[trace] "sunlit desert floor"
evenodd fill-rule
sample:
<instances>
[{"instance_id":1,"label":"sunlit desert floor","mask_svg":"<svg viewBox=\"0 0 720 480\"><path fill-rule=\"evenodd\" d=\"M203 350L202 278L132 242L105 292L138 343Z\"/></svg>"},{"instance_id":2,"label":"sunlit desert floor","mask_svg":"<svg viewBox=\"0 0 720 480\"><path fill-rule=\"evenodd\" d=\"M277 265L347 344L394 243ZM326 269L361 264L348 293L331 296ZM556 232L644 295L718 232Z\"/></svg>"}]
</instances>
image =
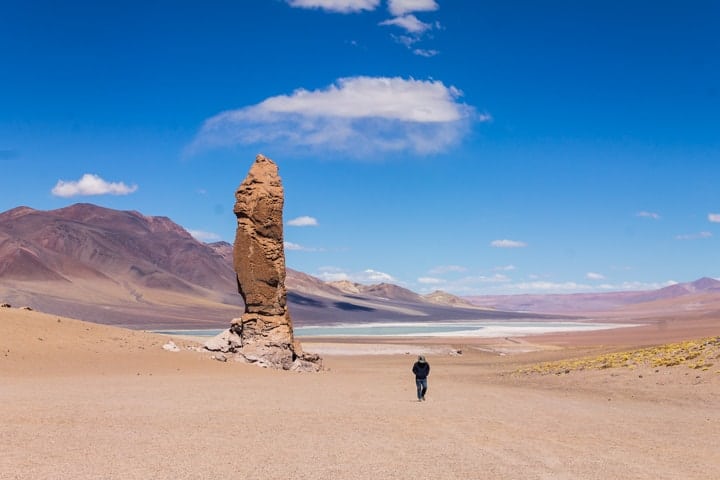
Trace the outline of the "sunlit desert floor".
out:
<instances>
[{"instance_id":1,"label":"sunlit desert floor","mask_svg":"<svg viewBox=\"0 0 720 480\"><path fill-rule=\"evenodd\" d=\"M564 361L720 334L720 320L712 318L632 329L515 339L393 339L383 342L307 339L305 349L323 351L326 370L316 374L273 371L231 361L224 363L211 359L211 354L187 349L197 344L190 339L175 339L179 353L162 349L169 337L86 323L18 309L0 309L0 479L154 479L227 478L250 479L697 479L716 478L720 456L720 360L712 350L700 369L685 363L675 366L640 365L585 368L569 361L560 368L533 368L547 361ZM425 352L432 367L428 400L417 403L411 367L417 353Z\"/></svg>"}]
</instances>

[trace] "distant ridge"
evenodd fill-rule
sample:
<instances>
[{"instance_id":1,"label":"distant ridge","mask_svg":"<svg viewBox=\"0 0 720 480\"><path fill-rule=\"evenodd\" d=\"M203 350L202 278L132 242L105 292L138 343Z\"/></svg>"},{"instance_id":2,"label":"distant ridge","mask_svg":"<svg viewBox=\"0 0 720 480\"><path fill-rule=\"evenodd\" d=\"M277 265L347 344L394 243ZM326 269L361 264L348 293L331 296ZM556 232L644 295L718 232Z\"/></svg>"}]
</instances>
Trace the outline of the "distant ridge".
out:
<instances>
[{"instance_id":1,"label":"distant ridge","mask_svg":"<svg viewBox=\"0 0 720 480\"><path fill-rule=\"evenodd\" d=\"M510 311L532 311L542 313L558 313L563 314L603 312L631 308L636 309L645 308L649 310L670 310L678 308L686 309L686 304L691 303L695 305L717 302L720 308L720 280L704 277L694 281L676 284L655 290L618 292L531 295L527 294L516 295L470 296L464 298L476 305Z\"/></svg>"}]
</instances>

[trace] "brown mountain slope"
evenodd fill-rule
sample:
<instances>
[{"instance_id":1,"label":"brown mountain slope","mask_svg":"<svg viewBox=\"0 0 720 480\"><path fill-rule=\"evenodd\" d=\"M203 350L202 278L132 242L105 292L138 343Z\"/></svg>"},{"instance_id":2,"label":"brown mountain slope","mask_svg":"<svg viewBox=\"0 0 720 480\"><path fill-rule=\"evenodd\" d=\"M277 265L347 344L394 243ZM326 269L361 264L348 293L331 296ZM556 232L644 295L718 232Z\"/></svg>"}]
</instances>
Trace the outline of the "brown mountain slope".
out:
<instances>
[{"instance_id":1,"label":"brown mountain slope","mask_svg":"<svg viewBox=\"0 0 720 480\"><path fill-rule=\"evenodd\" d=\"M209 322L230 318L236 313L241 302L237 297L233 270L224 258L208 246L197 241L186 231L165 217L147 217L137 212L111 210L89 204L78 204L52 211L38 211L24 206L0 214L0 293L5 301L31 305L41 310L84 318L93 317L102 322L129 325L154 319L162 324L179 315L181 321Z\"/></svg>"}]
</instances>

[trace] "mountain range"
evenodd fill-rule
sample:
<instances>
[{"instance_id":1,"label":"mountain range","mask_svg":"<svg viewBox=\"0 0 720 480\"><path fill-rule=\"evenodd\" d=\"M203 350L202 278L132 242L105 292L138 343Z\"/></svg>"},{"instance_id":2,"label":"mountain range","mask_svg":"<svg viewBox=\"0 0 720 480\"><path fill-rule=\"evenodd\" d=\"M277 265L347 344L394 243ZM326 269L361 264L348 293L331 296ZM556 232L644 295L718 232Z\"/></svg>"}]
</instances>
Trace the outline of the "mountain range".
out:
<instances>
[{"instance_id":1,"label":"mountain range","mask_svg":"<svg viewBox=\"0 0 720 480\"><path fill-rule=\"evenodd\" d=\"M674 284L657 290L590 293L533 295L529 294L513 295L478 296L465 297L466 300L476 305L520 312L529 311L540 313L577 314L581 313L585 315L616 312L624 314L642 311L657 313L659 311L685 311L707 307L716 307L720 312L720 281L707 276L691 282Z\"/></svg>"},{"instance_id":2,"label":"mountain range","mask_svg":"<svg viewBox=\"0 0 720 480\"><path fill-rule=\"evenodd\" d=\"M223 328L244 310L232 264L233 246L226 242L201 243L167 217L147 216L135 211L119 211L81 202L58 210L42 211L26 207L18 207L0 214L0 302L28 306L46 312L95 322L138 328ZM394 284L364 285L345 281L328 282L288 268L286 282L291 315L296 325L443 320L543 319L550 316L633 310L642 311L689 309L694 305L716 305L720 312L720 281L708 278L646 292L611 292L599 294L488 296L462 298L439 291L424 296Z\"/></svg>"},{"instance_id":3,"label":"mountain range","mask_svg":"<svg viewBox=\"0 0 720 480\"><path fill-rule=\"evenodd\" d=\"M222 242L206 244L196 240L184 229L167 218L147 216L135 211L119 211L81 202L58 210L42 211L26 207L18 207L0 214L0 302L31 307L46 312L95 322L139 328L222 328L244 311L232 263L232 245ZM309 275L288 269L286 282L291 314L295 325L315 325L364 322L502 318L515 315L479 307L457 297L439 293L423 296L395 285L385 284L367 286L345 282L327 283Z\"/></svg>"}]
</instances>

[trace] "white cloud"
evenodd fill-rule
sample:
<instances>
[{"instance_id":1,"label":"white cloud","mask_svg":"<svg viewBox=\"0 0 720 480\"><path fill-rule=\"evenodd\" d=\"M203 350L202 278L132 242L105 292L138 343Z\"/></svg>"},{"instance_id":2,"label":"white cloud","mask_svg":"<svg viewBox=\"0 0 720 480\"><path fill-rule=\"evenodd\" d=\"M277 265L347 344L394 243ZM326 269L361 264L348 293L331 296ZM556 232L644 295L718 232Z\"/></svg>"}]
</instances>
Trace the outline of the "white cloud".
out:
<instances>
[{"instance_id":1,"label":"white cloud","mask_svg":"<svg viewBox=\"0 0 720 480\"><path fill-rule=\"evenodd\" d=\"M318 226L318 221L314 217L306 216L301 216L286 222L290 226L303 227L312 226Z\"/></svg>"},{"instance_id":2,"label":"white cloud","mask_svg":"<svg viewBox=\"0 0 720 480\"><path fill-rule=\"evenodd\" d=\"M429 49L421 49L417 48L419 49L414 49L412 50L415 55L426 57L431 57L435 56L439 54L439 50Z\"/></svg>"},{"instance_id":3,"label":"white cloud","mask_svg":"<svg viewBox=\"0 0 720 480\"><path fill-rule=\"evenodd\" d=\"M350 275L345 272L333 272L327 271L329 272L323 272L317 275L317 277L324 281L328 282L341 281L351 281Z\"/></svg>"},{"instance_id":4,"label":"white cloud","mask_svg":"<svg viewBox=\"0 0 720 480\"><path fill-rule=\"evenodd\" d=\"M388 0L388 9L393 16L400 16L410 12L425 11L433 11L438 9L439 7L435 0Z\"/></svg>"},{"instance_id":5,"label":"white cloud","mask_svg":"<svg viewBox=\"0 0 720 480\"><path fill-rule=\"evenodd\" d=\"M643 211L641 211L636 214L637 218L638 217L650 218L656 220L658 220L662 217L658 214L653 212Z\"/></svg>"},{"instance_id":6,"label":"white cloud","mask_svg":"<svg viewBox=\"0 0 720 480\"><path fill-rule=\"evenodd\" d=\"M446 283L446 280L432 277L420 277L417 279L418 283L428 285L436 285Z\"/></svg>"},{"instance_id":7,"label":"white cloud","mask_svg":"<svg viewBox=\"0 0 720 480\"><path fill-rule=\"evenodd\" d=\"M493 269L495 271L512 271L516 270L516 267L513 265L507 265L503 266L498 266Z\"/></svg>"},{"instance_id":8,"label":"white cloud","mask_svg":"<svg viewBox=\"0 0 720 480\"><path fill-rule=\"evenodd\" d=\"M599 273L593 272L588 272L585 277L590 280L601 280L605 279L605 276Z\"/></svg>"},{"instance_id":9,"label":"white cloud","mask_svg":"<svg viewBox=\"0 0 720 480\"><path fill-rule=\"evenodd\" d=\"M322 267L316 276L325 281L350 281L357 283L371 284L384 282L397 284L398 280L391 275L383 272L372 269L367 269L360 272L350 273L336 267Z\"/></svg>"},{"instance_id":10,"label":"white cloud","mask_svg":"<svg viewBox=\"0 0 720 480\"><path fill-rule=\"evenodd\" d=\"M443 265L432 268L429 272L430 274L437 275L453 272L463 272L467 271L467 268L462 266L456 265Z\"/></svg>"},{"instance_id":11,"label":"white cloud","mask_svg":"<svg viewBox=\"0 0 720 480\"><path fill-rule=\"evenodd\" d=\"M526 242L504 239L499 240L495 240L490 243L491 247L502 248L520 248L527 247Z\"/></svg>"},{"instance_id":12,"label":"white cloud","mask_svg":"<svg viewBox=\"0 0 720 480\"><path fill-rule=\"evenodd\" d=\"M84 174L79 181L69 181L59 180L51 192L54 196L67 197L97 195L103 195L107 194L114 195L126 195L134 192L138 189L137 185L129 186L122 182L107 182L97 175L93 174Z\"/></svg>"},{"instance_id":13,"label":"white cloud","mask_svg":"<svg viewBox=\"0 0 720 480\"><path fill-rule=\"evenodd\" d=\"M607 291L631 291L654 290L677 284L678 282L671 280L664 282L650 282L628 281L623 282L619 284L603 284L598 286L599 289Z\"/></svg>"},{"instance_id":14,"label":"white cloud","mask_svg":"<svg viewBox=\"0 0 720 480\"><path fill-rule=\"evenodd\" d=\"M402 16L393 18L379 23L382 26L396 26L404 29L408 32L412 34L418 35L432 28L432 25L421 21L412 14Z\"/></svg>"},{"instance_id":15,"label":"white cloud","mask_svg":"<svg viewBox=\"0 0 720 480\"><path fill-rule=\"evenodd\" d=\"M389 274L371 269L368 269L363 272L361 276L365 281L378 282L394 282L397 280Z\"/></svg>"},{"instance_id":16,"label":"white cloud","mask_svg":"<svg viewBox=\"0 0 720 480\"><path fill-rule=\"evenodd\" d=\"M341 151L351 155L362 156L382 152L395 152L408 151L420 154L429 154L444 150L458 142L467 130L471 121L489 121L488 115L475 115L473 108L458 101L463 92L452 86L445 86L441 81L382 77L350 77L341 79L324 89L312 90L298 89L291 94L271 97L257 104L221 113L205 121L189 150L196 151L204 148L256 144L271 144L278 148Z\"/></svg>"},{"instance_id":17,"label":"white cloud","mask_svg":"<svg viewBox=\"0 0 720 480\"><path fill-rule=\"evenodd\" d=\"M708 216L708 220L711 222L716 223L720 223L720 213L709 213Z\"/></svg>"},{"instance_id":18,"label":"white cloud","mask_svg":"<svg viewBox=\"0 0 720 480\"><path fill-rule=\"evenodd\" d=\"M488 288L495 290L500 288L504 285L509 284L512 280L507 276L503 274L495 274L488 276L484 275L468 276L453 280L442 281L442 288L444 291L451 292L457 295L465 295L486 294ZM421 282L419 278L417 283L423 283L427 285L432 285L432 282Z\"/></svg>"},{"instance_id":19,"label":"white cloud","mask_svg":"<svg viewBox=\"0 0 720 480\"><path fill-rule=\"evenodd\" d=\"M340 13L354 13L364 11L371 11L376 9L380 3L380 0L286 0L290 7L310 9L320 9L331 12Z\"/></svg>"},{"instance_id":20,"label":"white cloud","mask_svg":"<svg viewBox=\"0 0 720 480\"><path fill-rule=\"evenodd\" d=\"M290 251L314 252L321 252L325 250L321 248L306 247L299 244L287 241L284 241L284 246L285 250Z\"/></svg>"},{"instance_id":21,"label":"white cloud","mask_svg":"<svg viewBox=\"0 0 720 480\"><path fill-rule=\"evenodd\" d=\"M203 242L211 242L218 241L222 238L217 234L200 230L187 230L196 240Z\"/></svg>"},{"instance_id":22,"label":"white cloud","mask_svg":"<svg viewBox=\"0 0 720 480\"><path fill-rule=\"evenodd\" d=\"M480 275L478 276L470 276L464 277L453 283L459 285L487 284L503 283L507 283L511 281L511 278L506 275L502 274L495 274L491 276Z\"/></svg>"},{"instance_id":23,"label":"white cloud","mask_svg":"<svg viewBox=\"0 0 720 480\"><path fill-rule=\"evenodd\" d=\"M675 238L678 240L690 240L705 239L710 238L713 236L711 232L703 231L698 233L677 235Z\"/></svg>"},{"instance_id":24,"label":"white cloud","mask_svg":"<svg viewBox=\"0 0 720 480\"><path fill-rule=\"evenodd\" d=\"M519 293L535 293L539 294L592 292L605 291L630 291L653 290L672 285L678 282L673 281L661 282L624 282L617 284L612 284L590 285L574 282L534 281L503 285L502 289L504 293L514 294Z\"/></svg>"}]
</instances>

